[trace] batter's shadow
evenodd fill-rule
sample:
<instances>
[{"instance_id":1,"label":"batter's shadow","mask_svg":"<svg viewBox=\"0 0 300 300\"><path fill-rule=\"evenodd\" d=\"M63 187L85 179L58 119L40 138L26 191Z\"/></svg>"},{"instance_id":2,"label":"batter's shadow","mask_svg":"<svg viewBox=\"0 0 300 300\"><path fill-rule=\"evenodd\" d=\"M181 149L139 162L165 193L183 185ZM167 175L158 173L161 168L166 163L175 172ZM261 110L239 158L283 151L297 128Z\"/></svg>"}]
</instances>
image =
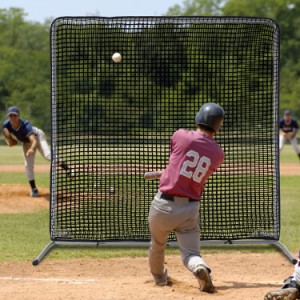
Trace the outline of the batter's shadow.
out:
<instances>
[{"instance_id":1,"label":"batter's shadow","mask_svg":"<svg viewBox=\"0 0 300 300\"><path fill-rule=\"evenodd\" d=\"M272 283L258 283L260 282L252 283L243 282L231 281L224 281L224 283L226 283L230 284L230 286L226 285L226 286L219 285L215 286L217 291L220 290L220 291L224 291L230 289L243 289L262 288L276 288L276 289L280 288L281 285Z\"/></svg>"},{"instance_id":2,"label":"batter's shadow","mask_svg":"<svg viewBox=\"0 0 300 300\"><path fill-rule=\"evenodd\" d=\"M246 289L265 288L270 290L273 289L278 289L283 285L272 283L262 283L260 282L252 283L233 281L224 281L224 283L229 285L215 285L216 290L215 294L216 293L232 289ZM183 282L174 278L170 278L170 282L169 280L167 287L180 288L186 287L184 288L190 288L194 287L192 284L192 287L189 283L187 287L186 282ZM196 287L197 283L195 283L195 288L199 289ZM148 281L148 283L152 282L153 284L153 281Z\"/></svg>"}]
</instances>

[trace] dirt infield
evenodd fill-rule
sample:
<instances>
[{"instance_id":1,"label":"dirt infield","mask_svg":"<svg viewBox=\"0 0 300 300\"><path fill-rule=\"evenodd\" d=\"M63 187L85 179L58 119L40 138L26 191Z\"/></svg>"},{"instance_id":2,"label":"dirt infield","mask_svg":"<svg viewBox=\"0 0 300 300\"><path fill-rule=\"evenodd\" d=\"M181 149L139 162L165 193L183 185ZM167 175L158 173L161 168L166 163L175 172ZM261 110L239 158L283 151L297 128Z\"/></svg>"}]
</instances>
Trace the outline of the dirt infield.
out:
<instances>
[{"instance_id":1,"label":"dirt infield","mask_svg":"<svg viewBox=\"0 0 300 300\"><path fill-rule=\"evenodd\" d=\"M180 300L185 299L189 300L196 299L209 300L213 299L234 300L238 299L249 300L263 299L264 294L271 290L279 288L283 279L291 274L292 265L281 253L261 254L251 254L232 252L231 254L221 253L204 255L207 262L213 270L213 280L218 292L214 294L208 294L200 292L197 286L197 282L191 273L184 268L178 255L166 255L166 265L173 282L172 286L158 287L154 285L149 272L147 258L89 259L72 259L65 261L58 261L45 259L37 266L33 266L30 261L19 263L0 263L0 280L1 290L0 299L28 300L79 299L96 300L103 299L130 300L165 299Z\"/></svg>"},{"instance_id":2,"label":"dirt infield","mask_svg":"<svg viewBox=\"0 0 300 300\"><path fill-rule=\"evenodd\" d=\"M269 291L280 287L283 279L292 274L293 267L289 260L281 253L275 250L271 253L243 253L236 251L222 253L202 254L213 271L212 275L214 283L217 289L217 293L212 295L200 292L197 287L197 281L183 266L179 255L166 255L166 266L173 282L172 286L162 287L156 287L153 283L148 268L147 257L103 259L72 259L61 261L44 258L38 266L32 266L32 257L25 262L0 262L0 284L1 288L0 299L29 300L83 299L92 300L131 299L135 300L162 299L182 300L207 299L237 300L235 299L252 300L263 299L264 295ZM0 213L10 213L27 212L49 208L49 189L40 188L41 198L29 198L29 185L10 185L0 184ZM281 174L300 175L300 165L287 165L281 166ZM7 166L7 172L18 172L23 171L24 166ZM49 165L36 165L36 172L49 172ZM0 165L0 172L5 171L6 166Z\"/></svg>"},{"instance_id":3,"label":"dirt infield","mask_svg":"<svg viewBox=\"0 0 300 300\"><path fill-rule=\"evenodd\" d=\"M280 174L283 175L300 175L300 163L281 163L280 166Z\"/></svg>"},{"instance_id":4,"label":"dirt infield","mask_svg":"<svg viewBox=\"0 0 300 300\"><path fill-rule=\"evenodd\" d=\"M29 197L30 190L29 185L15 184L16 185L8 184L0 184L0 214L6 213L10 213L29 212L47 208L49 207L49 189L45 188L39 188L40 197L36 198Z\"/></svg>"}]
</instances>

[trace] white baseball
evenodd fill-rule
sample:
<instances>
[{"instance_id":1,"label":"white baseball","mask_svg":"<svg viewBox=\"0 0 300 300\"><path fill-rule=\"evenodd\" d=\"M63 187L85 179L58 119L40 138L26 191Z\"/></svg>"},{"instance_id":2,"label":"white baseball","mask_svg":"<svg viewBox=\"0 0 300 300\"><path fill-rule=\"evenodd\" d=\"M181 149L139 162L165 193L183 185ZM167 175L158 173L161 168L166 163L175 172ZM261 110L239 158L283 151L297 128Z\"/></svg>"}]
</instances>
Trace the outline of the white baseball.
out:
<instances>
[{"instance_id":1,"label":"white baseball","mask_svg":"<svg viewBox=\"0 0 300 300\"><path fill-rule=\"evenodd\" d=\"M117 63L121 62L122 58L121 54L119 53L114 53L112 56L112 60L116 63Z\"/></svg>"}]
</instances>

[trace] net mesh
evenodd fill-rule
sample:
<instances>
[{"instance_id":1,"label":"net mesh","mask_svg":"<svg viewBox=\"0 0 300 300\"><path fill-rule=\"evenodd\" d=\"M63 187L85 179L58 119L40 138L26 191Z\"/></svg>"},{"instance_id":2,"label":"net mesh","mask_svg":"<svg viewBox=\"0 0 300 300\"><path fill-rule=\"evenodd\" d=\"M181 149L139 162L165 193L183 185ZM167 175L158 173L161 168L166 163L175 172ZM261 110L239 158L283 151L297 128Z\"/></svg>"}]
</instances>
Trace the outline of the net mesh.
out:
<instances>
[{"instance_id":1,"label":"net mesh","mask_svg":"<svg viewBox=\"0 0 300 300\"><path fill-rule=\"evenodd\" d=\"M208 181L201 201L200 216L201 240L268 239L278 240L280 231L278 147L278 94L279 28L273 20L257 18L209 17L63 17L55 20L51 27L51 49L52 83L51 87L52 125L52 141L50 230L51 240L77 241L148 241L150 237L148 226L148 213L151 202L158 189L158 181L144 181L144 172L163 169L168 162L170 137L178 128L195 129L194 117L202 104L210 101L218 103L224 108L226 116L223 127L216 139L225 151L225 161ZM71 177L58 164L63 160L74 172ZM119 64L112 61L112 56L116 51L122 55L122 60ZM175 236L172 232L168 238L175 241Z\"/></svg>"}]
</instances>

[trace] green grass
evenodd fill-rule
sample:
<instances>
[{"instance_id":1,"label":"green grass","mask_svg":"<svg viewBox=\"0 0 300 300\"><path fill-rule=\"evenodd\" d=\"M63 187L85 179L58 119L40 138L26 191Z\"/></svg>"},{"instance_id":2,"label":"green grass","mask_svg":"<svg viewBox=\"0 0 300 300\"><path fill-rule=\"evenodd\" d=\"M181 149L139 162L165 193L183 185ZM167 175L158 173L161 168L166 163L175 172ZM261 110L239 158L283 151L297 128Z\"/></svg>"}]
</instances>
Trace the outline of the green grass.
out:
<instances>
[{"instance_id":1,"label":"green grass","mask_svg":"<svg viewBox=\"0 0 300 300\"><path fill-rule=\"evenodd\" d=\"M0 253L0 261L14 260L27 261L32 261L44 248L50 242L49 223L49 210L45 209L41 211L32 213L6 214L0 214L0 230L1 234ZM292 253L296 253L300 247L299 235L300 221L300 209L298 196L300 176L284 176L282 175L280 179L281 201L281 236L280 240ZM148 251L148 247L119 247L100 246L96 249L93 247L73 246L54 247L52 251L48 252L47 259L59 259L80 258L84 257L89 258L127 257L130 256L146 256ZM22 150L20 146L9 148L5 146L0 146L0 182L11 184L22 184L27 182L24 172L3 174L1 171L1 164L23 164ZM202 246L203 252L231 251L234 249L241 251L258 252L275 251L274 247L267 246L249 245L244 246L234 245L222 246ZM299 163L298 159L290 145L286 145L281 154L281 161ZM49 173L37 173L37 181L39 186L49 187ZM168 248L166 253L178 253L178 248ZM38 163L48 163L38 154L36 158Z\"/></svg>"},{"instance_id":2,"label":"green grass","mask_svg":"<svg viewBox=\"0 0 300 300\"><path fill-rule=\"evenodd\" d=\"M12 260L23 261L35 259L37 256L50 241L49 234L49 213L47 209L36 213L20 214L4 214L0 215L0 230L1 234L0 255L0 261ZM65 247L54 247L53 250L48 253L47 258L63 259L87 257L92 258L124 257L125 256L143 256L147 255L147 247L141 247L132 248L126 247L119 248L111 247L104 247L98 248L77 246L77 247L63 246Z\"/></svg>"},{"instance_id":3,"label":"green grass","mask_svg":"<svg viewBox=\"0 0 300 300\"><path fill-rule=\"evenodd\" d=\"M280 154L280 162L285 163L299 163L299 159L292 146L288 143L286 143Z\"/></svg>"},{"instance_id":4,"label":"green grass","mask_svg":"<svg viewBox=\"0 0 300 300\"><path fill-rule=\"evenodd\" d=\"M28 181L24 171L23 173L10 172L8 173L0 173L0 182L3 184L28 184ZM49 187L50 179L50 174L48 173L36 173L36 178L35 180L38 187ZM1 164L0 166L0 171L1 169Z\"/></svg>"},{"instance_id":5,"label":"green grass","mask_svg":"<svg viewBox=\"0 0 300 300\"><path fill-rule=\"evenodd\" d=\"M281 240L286 246L294 251L300 250L299 230L300 226L300 216L299 193L299 188L300 176L281 176L281 185L280 183L281 191Z\"/></svg>"},{"instance_id":6,"label":"green grass","mask_svg":"<svg viewBox=\"0 0 300 300\"><path fill-rule=\"evenodd\" d=\"M9 147L4 145L0 146L0 183L5 184L28 184L27 178L25 174L25 166L22 172L18 173L14 172L9 172L7 173L1 172L1 165L24 165L24 161L23 152L22 146L18 145L13 147ZM49 187L50 179L50 173L36 173L36 183L38 187ZM39 152L37 152L35 160L35 164L50 164L50 162L43 158Z\"/></svg>"},{"instance_id":7,"label":"green grass","mask_svg":"<svg viewBox=\"0 0 300 300\"><path fill-rule=\"evenodd\" d=\"M20 164L24 165L23 149L21 145L17 145L13 147L3 146L0 145L0 171L1 169L1 164ZM48 164L51 163L44 158L43 158L39 152L37 151L35 162L37 164Z\"/></svg>"}]
</instances>

